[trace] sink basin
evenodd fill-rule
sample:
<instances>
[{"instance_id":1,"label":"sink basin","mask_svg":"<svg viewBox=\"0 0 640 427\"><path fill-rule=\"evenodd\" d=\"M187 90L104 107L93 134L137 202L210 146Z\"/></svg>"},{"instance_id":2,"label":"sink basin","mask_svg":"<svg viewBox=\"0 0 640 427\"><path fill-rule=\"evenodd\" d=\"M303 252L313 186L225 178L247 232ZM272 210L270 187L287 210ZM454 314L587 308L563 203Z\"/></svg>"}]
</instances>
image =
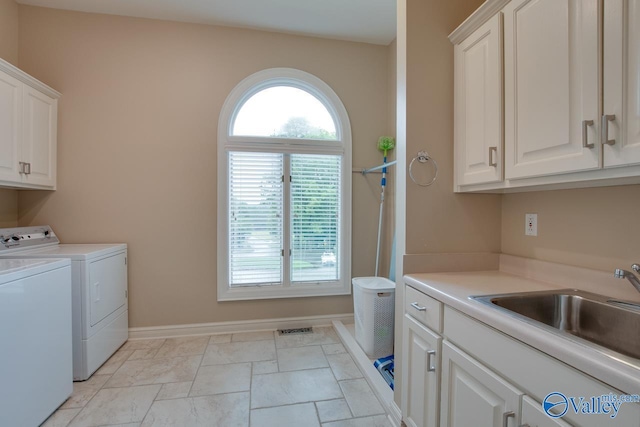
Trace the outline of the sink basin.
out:
<instances>
[{"instance_id":1,"label":"sink basin","mask_svg":"<svg viewBox=\"0 0 640 427\"><path fill-rule=\"evenodd\" d=\"M640 305L612 300L607 297L578 290L564 289L562 290L491 295L469 297L472 299L517 317L555 333L586 341L633 358L640 359Z\"/></svg>"}]
</instances>

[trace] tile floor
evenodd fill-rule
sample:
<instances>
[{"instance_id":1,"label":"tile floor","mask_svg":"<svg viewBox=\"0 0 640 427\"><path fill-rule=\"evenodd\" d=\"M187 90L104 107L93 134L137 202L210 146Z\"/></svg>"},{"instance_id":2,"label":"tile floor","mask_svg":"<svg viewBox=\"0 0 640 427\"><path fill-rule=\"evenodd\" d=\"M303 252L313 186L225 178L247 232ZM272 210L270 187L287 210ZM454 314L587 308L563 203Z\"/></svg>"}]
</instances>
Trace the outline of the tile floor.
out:
<instances>
[{"instance_id":1,"label":"tile floor","mask_svg":"<svg viewBox=\"0 0 640 427\"><path fill-rule=\"evenodd\" d=\"M75 383L73 395L44 423L44 427L134 426L281 427L294 426L319 427L391 427L384 410L333 329L315 328L312 334L280 336L273 332L258 332L166 339L129 341L116 353L87 381Z\"/></svg>"}]
</instances>

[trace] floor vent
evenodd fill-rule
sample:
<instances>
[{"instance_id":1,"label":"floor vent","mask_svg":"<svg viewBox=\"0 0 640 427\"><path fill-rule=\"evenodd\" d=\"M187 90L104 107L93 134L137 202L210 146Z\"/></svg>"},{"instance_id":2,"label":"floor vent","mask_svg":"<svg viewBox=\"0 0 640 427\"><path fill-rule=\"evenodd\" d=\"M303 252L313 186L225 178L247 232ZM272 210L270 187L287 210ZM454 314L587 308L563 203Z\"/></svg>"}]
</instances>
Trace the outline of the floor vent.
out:
<instances>
[{"instance_id":1,"label":"floor vent","mask_svg":"<svg viewBox=\"0 0 640 427\"><path fill-rule=\"evenodd\" d=\"M282 335L303 334L308 334L313 333L313 331L311 327L306 327L304 328L280 329L278 329L278 334L282 336Z\"/></svg>"}]
</instances>

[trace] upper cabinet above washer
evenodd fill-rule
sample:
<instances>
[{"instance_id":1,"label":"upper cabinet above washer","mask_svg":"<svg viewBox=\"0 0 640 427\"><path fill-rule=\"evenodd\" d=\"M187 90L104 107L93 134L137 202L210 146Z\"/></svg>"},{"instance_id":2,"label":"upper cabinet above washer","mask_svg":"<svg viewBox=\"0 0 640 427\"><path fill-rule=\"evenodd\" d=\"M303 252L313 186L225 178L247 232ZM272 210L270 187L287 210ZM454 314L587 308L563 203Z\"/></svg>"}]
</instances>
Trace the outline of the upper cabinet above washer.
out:
<instances>
[{"instance_id":1,"label":"upper cabinet above washer","mask_svg":"<svg viewBox=\"0 0 640 427\"><path fill-rule=\"evenodd\" d=\"M640 183L640 0L488 0L450 36L455 52L455 192L481 191L506 192ZM467 52L482 37L488 37L487 26L497 28L490 22L504 22L494 40L499 40L493 51L501 52L498 61L490 61L489 49L482 57L476 54L473 69L469 68L472 63L461 51ZM489 164L496 174L504 168L504 175L488 177ZM497 104L504 106L501 116L493 113ZM497 90L486 83L492 81L502 82ZM487 138L498 127L500 136ZM463 68L471 77L463 77ZM497 62L503 66L486 66Z\"/></svg>"},{"instance_id":2,"label":"upper cabinet above washer","mask_svg":"<svg viewBox=\"0 0 640 427\"><path fill-rule=\"evenodd\" d=\"M55 189L56 185L57 116L58 99L60 94L7 62L0 59L0 187L31 189Z\"/></svg>"}]
</instances>

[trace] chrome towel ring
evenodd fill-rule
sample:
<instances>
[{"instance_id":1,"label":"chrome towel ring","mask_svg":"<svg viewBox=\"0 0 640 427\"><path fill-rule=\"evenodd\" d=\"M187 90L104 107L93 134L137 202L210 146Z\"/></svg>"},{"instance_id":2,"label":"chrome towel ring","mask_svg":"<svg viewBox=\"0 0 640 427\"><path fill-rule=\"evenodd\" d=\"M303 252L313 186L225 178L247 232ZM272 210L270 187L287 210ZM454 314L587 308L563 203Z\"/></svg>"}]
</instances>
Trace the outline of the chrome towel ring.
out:
<instances>
[{"instance_id":1,"label":"chrome towel ring","mask_svg":"<svg viewBox=\"0 0 640 427\"><path fill-rule=\"evenodd\" d=\"M408 168L410 177L413 182L418 185L422 187L426 187L432 185L436 181L438 174L438 166L436 161L431 157L429 155L426 151L419 151L416 155L411 161ZM425 163L429 161L433 163L435 170L433 178L429 182L423 183L419 182L414 178L412 168L416 159L420 163Z\"/></svg>"}]
</instances>

